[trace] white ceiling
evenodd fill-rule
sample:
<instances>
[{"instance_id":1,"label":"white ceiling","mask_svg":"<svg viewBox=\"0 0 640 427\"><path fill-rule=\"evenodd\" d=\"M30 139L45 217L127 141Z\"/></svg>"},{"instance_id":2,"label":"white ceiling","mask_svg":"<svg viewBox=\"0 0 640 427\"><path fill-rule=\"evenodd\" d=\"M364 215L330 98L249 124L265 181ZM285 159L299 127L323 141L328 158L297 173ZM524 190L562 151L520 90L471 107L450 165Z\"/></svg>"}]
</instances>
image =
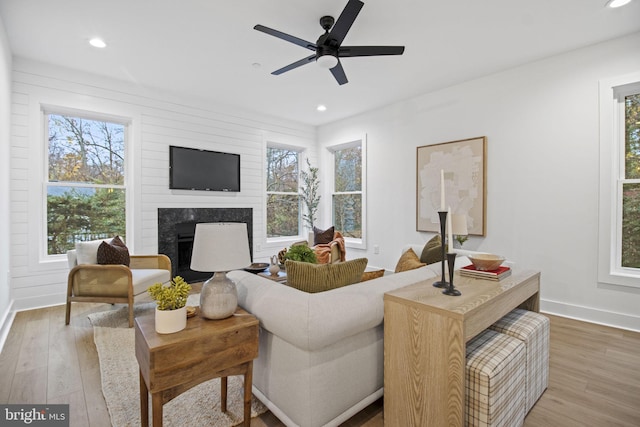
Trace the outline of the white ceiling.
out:
<instances>
[{"instance_id":1,"label":"white ceiling","mask_svg":"<svg viewBox=\"0 0 640 427\"><path fill-rule=\"evenodd\" d=\"M350 83L340 87L329 72L312 63L275 77L270 72L310 55L306 49L254 30L253 25L261 24L312 42L323 32L318 21L323 14L338 17L347 0L303 1L285 0L0 0L0 15L6 27L12 52L16 56L69 67L187 96L207 99L313 125L320 125L414 96L549 56L634 32L640 31L640 0L618 9L604 8L605 0L401 0L392 1L367 0L342 45L403 45L407 48L402 56L347 58L341 60ZM101 36L109 46L101 50L90 47L87 42L93 36ZM316 111L317 104L325 104L328 110L322 114Z\"/></svg>"}]
</instances>

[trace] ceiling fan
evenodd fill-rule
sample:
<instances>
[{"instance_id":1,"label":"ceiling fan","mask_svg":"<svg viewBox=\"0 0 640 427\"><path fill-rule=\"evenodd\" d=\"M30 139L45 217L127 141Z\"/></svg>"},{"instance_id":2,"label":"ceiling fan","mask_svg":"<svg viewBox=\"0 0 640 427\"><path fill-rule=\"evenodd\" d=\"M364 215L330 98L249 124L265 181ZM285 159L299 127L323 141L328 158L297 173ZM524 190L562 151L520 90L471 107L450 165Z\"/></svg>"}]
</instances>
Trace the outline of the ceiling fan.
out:
<instances>
[{"instance_id":1,"label":"ceiling fan","mask_svg":"<svg viewBox=\"0 0 640 427\"><path fill-rule=\"evenodd\" d=\"M349 0L336 22L332 16L324 16L320 18L320 24L325 31L315 43L310 42L261 25L255 25L254 29L295 44L315 52L314 54L288 65L273 72L271 74L278 75L314 61L323 68L329 68L337 82L342 85L348 82L347 78L339 58L365 56L394 55L401 55L404 51L404 46L340 46L363 6L363 2L359 0Z\"/></svg>"}]
</instances>

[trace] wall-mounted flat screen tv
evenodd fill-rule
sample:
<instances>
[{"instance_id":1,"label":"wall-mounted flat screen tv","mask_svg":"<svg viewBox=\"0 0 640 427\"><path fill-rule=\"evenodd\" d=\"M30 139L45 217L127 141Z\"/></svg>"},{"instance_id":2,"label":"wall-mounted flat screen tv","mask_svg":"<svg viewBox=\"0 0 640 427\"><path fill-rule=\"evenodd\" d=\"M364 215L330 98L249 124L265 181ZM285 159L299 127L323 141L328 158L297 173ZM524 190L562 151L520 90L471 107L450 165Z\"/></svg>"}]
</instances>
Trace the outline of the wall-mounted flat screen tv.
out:
<instances>
[{"instance_id":1,"label":"wall-mounted flat screen tv","mask_svg":"<svg viewBox=\"0 0 640 427\"><path fill-rule=\"evenodd\" d=\"M170 146L170 189L178 189L212 191L240 192L240 155L236 154L173 146Z\"/></svg>"}]
</instances>

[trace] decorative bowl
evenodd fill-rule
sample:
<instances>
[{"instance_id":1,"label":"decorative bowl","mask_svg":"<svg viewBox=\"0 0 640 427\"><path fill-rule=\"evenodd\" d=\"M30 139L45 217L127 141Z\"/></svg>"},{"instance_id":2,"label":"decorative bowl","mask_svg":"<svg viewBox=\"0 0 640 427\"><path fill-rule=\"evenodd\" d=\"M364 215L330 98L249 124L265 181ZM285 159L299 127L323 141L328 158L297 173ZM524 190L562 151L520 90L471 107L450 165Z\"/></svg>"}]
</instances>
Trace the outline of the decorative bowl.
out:
<instances>
[{"instance_id":1,"label":"decorative bowl","mask_svg":"<svg viewBox=\"0 0 640 427\"><path fill-rule=\"evenodd\" d=\"M467 256L477 270L484 271L490 271L498 269L505 260L505 257L497 255L489 254L476 254Z\"/></svg>"},{"instance_id":2,"label":"decorative bowl","mask_svg":"<svg viewBox=\"0 0 640 427\"><path fill-rule=\"evenodd\" d=\"M254 263L247 267L243 270L256 274L265 270L271 264L267 263Z\"/></svg>"}]
</instances>

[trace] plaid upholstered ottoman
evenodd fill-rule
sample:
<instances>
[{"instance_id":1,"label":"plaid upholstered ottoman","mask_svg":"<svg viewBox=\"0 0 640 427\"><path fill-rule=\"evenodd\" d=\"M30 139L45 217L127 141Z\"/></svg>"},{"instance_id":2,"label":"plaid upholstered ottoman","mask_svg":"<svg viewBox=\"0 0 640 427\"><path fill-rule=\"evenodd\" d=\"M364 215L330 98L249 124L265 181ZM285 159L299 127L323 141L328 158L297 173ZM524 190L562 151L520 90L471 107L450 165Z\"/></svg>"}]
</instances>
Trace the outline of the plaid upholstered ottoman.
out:
<instances>
[{"instance_id":1,"label":"plaid upholstered ottoman","mask_svg":"<svg viewBox=\"0 0 640 427\"><path fill-rule=\"evenodd\" d=\"M486 330L466 344L466 401L465 424L469 426L498 426L513 427L523 425L525 414L525 348L524 342L506 335L490 330Z\"/></svg>"},{"instance_id":2,"label":"plaid upholstered ottoman","mask_svg":"<svg viewBox=\"0 0 640 427\"><path fill-rule=\"evenodd\" d=\"M549 319L541 314L521 309L514 309L489 328L518 339L524 342L526 349L526 385L525 389L526 397L526 413L530 410L548 386L549 366L549 345L550 323Z\"/></svg>"}]
</instances>

